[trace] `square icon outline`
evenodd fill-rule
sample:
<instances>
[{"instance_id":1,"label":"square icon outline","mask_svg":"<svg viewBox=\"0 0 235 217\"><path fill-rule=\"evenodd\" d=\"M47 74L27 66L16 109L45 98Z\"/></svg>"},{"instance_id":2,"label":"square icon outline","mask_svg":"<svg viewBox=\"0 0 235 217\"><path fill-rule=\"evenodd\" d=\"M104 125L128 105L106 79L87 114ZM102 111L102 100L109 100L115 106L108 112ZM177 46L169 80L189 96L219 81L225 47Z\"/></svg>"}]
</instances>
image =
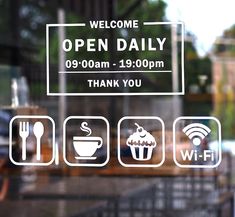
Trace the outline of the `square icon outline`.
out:
<instances>
[{"instance_id":1,"label":"square icon outline","mask_svg":"<svg viewBox=\"0 0 235 217\"><path fill-rule=\"evenodd\" d=\"M110 158L110 126L108 121L105 117L101 116L69 116L64 120L63 127L63 157L64 161L68 166L75 167L102 167L106 165L109 162ZM102 120L106 123L107 131L107 156L106 161L101 164L89 163L72 163L67 160L66 155L66 125L69 120L71 120L72 119L76 119L80 120L87 119L96 120L94 119Z\"/></svg>"},{"instance_id":2,"label":"square icon outline","mask_svg":"<svg viewBox=\"0 0 235 217\"><path fill-rule=\"evenodd\" d=\"M162 166L165 161L165 125L163 121L160 117L154 116L123 116L118 122L118 130L117 128L118 134L118 139L117 137L118 143L118 160L120 164L124 167L128 167L145 168L156 168ZM149 119L153 120L157 120L161 123L162 129L162 159L160 163L156 164L128 164L124 163L121 159L121 152L120 135L120 126L123 121L128 119L131 120L139 119L142 120L149 120Z\"/></svg>"},{"instance_id":3,"label":"square icon outline","mask_svg":"<svg viewBox=\"0 0 235 217\"><path fill-rule=\"evenodd\" d=\"M221 134L221 124L219 120L215 117L209 116L182 116L177 118L176 118L173 123L173 159L176 165L181 168L215 168L219 166L222 160L222 155ZM216 164L210 165L191 165L189 164L185 165L181 164L177 161L176 154L176 134L175 130L176 124L179 120L213 120L217 123L218 127L218 146L219 156L218 161Z\"/></svg>"},{"instance_id":4,"label":"square icon outline","mask_svg":"<svg viewBox=\"0 0 235 217\"><path fill-rule=\"evenodd\" d=\"M56 152L55 135L55 124L54 120L50 117L46 115L16 115L10 120L9 127L9 158L11 162L15 165L20 166L48 166L52 164L55 160ZM51 121L52 125L52 160L46 163L39 163L21 162L17 162L13 159L12 152L12 126L13 122L17 119L47 119Z\"/></svg>"}]
</instances>

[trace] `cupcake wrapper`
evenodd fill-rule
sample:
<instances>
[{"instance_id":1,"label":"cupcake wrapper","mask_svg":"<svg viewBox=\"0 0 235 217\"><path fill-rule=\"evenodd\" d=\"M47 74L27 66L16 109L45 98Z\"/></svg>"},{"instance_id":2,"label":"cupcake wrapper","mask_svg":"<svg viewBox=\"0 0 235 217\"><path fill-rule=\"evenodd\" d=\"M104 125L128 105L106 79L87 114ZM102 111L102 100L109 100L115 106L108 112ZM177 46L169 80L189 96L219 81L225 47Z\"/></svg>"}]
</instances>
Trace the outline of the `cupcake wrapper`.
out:
<instances>
[{"instance_id":1,"label":"cupcake wrapper","mask_svg":"<svg viewBox=\"0 0 235 217\"><path fill-rule=\"evenodd\" d=\"M130 147L131 149L132 157L136 160L150 160L152 156L153 147L136 146L132 146Z\"/></svg>"}]
</instances>

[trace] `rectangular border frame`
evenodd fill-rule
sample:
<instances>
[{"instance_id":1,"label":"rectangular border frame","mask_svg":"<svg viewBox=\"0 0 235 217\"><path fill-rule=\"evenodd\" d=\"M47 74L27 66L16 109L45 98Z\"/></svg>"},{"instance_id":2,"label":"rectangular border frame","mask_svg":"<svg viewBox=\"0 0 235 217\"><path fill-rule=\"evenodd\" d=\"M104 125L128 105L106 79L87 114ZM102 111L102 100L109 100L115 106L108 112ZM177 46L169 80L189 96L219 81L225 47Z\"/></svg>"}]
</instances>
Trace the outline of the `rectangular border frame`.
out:
<instances>
[{"instance_id":1,"label":"rectangular border frame","mask_svg":"<svg viewBox=\"0 0 235 217\"><path fill-rule=\"evenodd\" d=\"M181 25L181 33L182 31L181 38L181 91L177 92L147 92L141 93L137 92L133 93L84 93L58 93L50 92L50 87L49 83L50 79L49 64L49 28L52 27L58 27L62 26L67 27L67 26L72 27L86 26L86 24L84 23L62 24L46 24L46 78L46 82L47 96L174 96L185 95L185 90L184 59L184 34L185 30L184 23L179 21L177 22L143 22L143 25L149 26L156 25ZM111 71L107 71L111 73L113 72Z\"/></svg>"}]
</instances>

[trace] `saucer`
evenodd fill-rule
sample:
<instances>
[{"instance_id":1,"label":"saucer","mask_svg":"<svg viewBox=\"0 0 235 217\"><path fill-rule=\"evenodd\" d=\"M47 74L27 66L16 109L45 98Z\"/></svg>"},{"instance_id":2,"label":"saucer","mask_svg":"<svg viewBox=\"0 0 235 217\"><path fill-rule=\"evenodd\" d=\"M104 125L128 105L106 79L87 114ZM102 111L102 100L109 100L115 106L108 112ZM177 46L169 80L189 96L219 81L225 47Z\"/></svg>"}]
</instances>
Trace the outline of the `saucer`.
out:
<instances>
[{"instance_id":1,"label":"saucer","mask_svg":"<svg viewBox=\"0 0 235 217\"><path fill-rule=\"evenodd\" d=\"M94 160L98 157L86 157L76 156L75 159L80 160Z\"/></svg>"}]
</instances>

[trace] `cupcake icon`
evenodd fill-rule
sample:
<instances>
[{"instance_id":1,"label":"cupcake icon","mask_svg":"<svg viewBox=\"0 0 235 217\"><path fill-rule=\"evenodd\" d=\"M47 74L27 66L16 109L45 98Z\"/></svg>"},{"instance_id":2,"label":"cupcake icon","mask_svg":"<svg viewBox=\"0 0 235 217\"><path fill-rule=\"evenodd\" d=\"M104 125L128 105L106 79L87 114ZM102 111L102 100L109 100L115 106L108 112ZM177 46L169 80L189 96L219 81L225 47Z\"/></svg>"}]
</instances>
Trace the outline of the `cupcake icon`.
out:
<instances>
[{"instance_id":1,"label":"cupcake icon","mask_svg":"<svg viewBox=\"0 0 235 217\"><path fill-rule=\"evenodd\" d=\"M130 147L132 155L132 157L136 160L142 161L145 160L150 160L152 156L153 150L156 146L157 144L155 138L141 126L136 123L135 124L137 127L136 132L135 132L131 135L129 137L126 142L126 145Z\"/></svg>"}]
</instances>

